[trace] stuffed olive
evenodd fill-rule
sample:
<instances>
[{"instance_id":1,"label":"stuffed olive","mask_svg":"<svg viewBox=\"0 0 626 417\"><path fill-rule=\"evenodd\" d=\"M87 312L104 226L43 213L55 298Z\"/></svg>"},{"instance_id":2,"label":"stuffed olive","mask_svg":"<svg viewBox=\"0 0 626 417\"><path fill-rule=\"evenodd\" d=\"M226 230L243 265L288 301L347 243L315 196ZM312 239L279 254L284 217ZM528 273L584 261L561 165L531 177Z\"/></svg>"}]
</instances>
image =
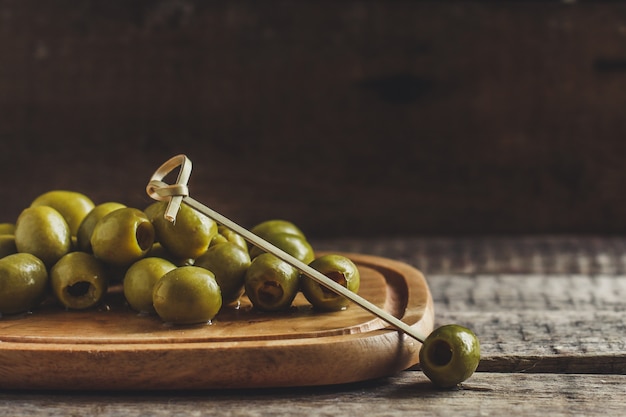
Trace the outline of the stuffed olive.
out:
<instances>
[{"instance_id":1,"label":"stuffed olive","mask_svg":"<svg viewBox=\"0 0 626 417\"><path fill-rule=\"evenodd\" d=\"M352 292L357 293L360 286L360 274L358 269L354 263L348 258L337 254L328 254L317 258L308 265ZM336 293L303 274L301 277L301 290L306 299L316 308L320 310L333 311L345 309L349 303L348 299Z\"/></svg>"}]
</instances>

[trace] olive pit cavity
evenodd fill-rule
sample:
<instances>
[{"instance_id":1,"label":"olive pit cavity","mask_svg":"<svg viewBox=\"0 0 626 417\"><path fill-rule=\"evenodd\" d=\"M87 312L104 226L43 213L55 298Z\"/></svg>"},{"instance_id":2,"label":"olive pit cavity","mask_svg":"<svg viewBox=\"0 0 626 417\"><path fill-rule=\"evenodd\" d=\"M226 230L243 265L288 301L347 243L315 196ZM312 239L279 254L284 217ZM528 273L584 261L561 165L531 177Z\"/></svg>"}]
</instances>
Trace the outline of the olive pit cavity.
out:
<instances>
[{"instance_id":1,"label":"olive pit cavity","mask_svg":"<svg viewBox=\"0 0 626 417\"><path fill-rule=\"evenodd\" d=\"M432 364L438 366L445 366L451 361L453 356L453 352L452 348L448 342L441 340L436 340L428 351L428 356Z\"/></svg>"},{"instance_id":2,"label":"olive pit cavity","mask_svg":"<svg viewBox=\"0 0 626 417\"><path fill-rule=\"evenodd\" d=\"M282 286L278 282L274 281L266 281L257 291L259 299L264 303L270 304L282 298L284 294L284 290Z\"/></svg>"},{"instance_id":3,"label":"olive pit cavity","mask_svg":"<svg viewBox=\"0 0 626 417\"><path fill-rule=\"evenodd\" d=\"M146 250L150 249L154 241L154 230L150 222L142 222L137 226L136 233L136 239L138 244L142 251L146 251Z\"/></svg>"},{"instance_id":4,"label":"olive pit cavity","mask_svg":"<svg viewBox=\"0 0 626 417\"><path fill-rule=\"evenodd\" d=\"M340 285L347 288L347 281L344 274L339 271L331 271L324 274L327 275L326 276ZM320 285L323 294L325 298L332 298L340 296L330 289L324 286L325 285Z\"/></svg>"},{"instance_id":5,"label":"olive pit cavity","mask_svg":"<svg viewBox=\"0 0 626 417\"><path fill-rule=\"evenodd\" d=\"M74 298L79 298L84 296L89 293L91 287L91 283L86 281L80 281L66 287L67 294Z\"/></svg>"}]
</instances>

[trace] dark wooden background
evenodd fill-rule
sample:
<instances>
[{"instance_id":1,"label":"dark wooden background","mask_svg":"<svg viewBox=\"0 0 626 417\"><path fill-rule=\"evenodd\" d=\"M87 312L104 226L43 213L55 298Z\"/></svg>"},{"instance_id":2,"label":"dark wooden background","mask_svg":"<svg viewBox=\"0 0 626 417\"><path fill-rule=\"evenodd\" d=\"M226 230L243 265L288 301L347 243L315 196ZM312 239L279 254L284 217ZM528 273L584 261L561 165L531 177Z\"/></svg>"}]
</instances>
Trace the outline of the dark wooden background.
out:
<instances>
[{"instance_id":1,"label":"dark wooden background","mask_svg":"<svg viewBox=\"0 0 626 417\"><path fill-rule=\"evenodd\" d=\"M141 208L150 202L143 189L152 173L165 159L185 152L195 164L190 185L192 196L246 226L273 217L291 218L312 236L420 234L626 233L626 139L626 4L622 2L534 2L370 1L242 1L214 2L183 0L0 1L0 221L12 221L35 196L50 189L63 188L85 192L97 203L113 199Z\"/></svg>"}]
</instances>

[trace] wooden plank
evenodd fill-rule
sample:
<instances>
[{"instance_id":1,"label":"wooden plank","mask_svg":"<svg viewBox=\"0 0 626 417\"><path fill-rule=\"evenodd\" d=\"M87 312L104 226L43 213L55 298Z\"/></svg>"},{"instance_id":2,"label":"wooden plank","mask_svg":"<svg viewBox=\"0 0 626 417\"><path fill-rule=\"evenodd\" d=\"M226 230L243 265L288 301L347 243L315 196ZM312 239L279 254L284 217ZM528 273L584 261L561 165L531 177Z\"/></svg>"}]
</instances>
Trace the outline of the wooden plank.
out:
<instances>
[{"instance_id":1,"label":"wooden plank","mask_svg":"<svg viewBox=\"0 0 626 417\"><path fill-rule=\"evenodd\" d=\"M427 277L432 290L435 303L440 310L457 313L494 312L556 312L575 312L580 314L615 313L626 311L626 276L591 275L440 275L433 274Z\"/></svg>"},{"instance_id":2,"label":"wooden plank","mask_svg":"<svg viewBox=\"0 0 626 417\"><path fill-rule=\"evenodd\" d=\"M618 273L620 239L554 241L553 250L540 251L542 262L519 265L528 273L511 273L506 265L509 259L530 259L513 240L477 239L485 244L467 248L475 243L474 239L446 239L434 250L427 240L390 238L368 240L342 245L340 241L328 242L332 249L365 247L376 254L396 253L409 259L417 259L416 254L429 253L431 269L445 272L426 275L434 298L436 324L455 322L473 328L480 336L484 356L478 371L457 391L436 391L419 370L403 372L394 377L355 384L314 388L249 391L212 391L148 394L106 393L18 392L0 391L0 416L26 415L39 416L82 415L125 416L186 414L200 416L214 414L216 409L235 415L250 416L263 414L280 416L299 414L314 416L345 414L401 416L422 412L431 415L536 415L543 413L553 416L620 414L623 410L623 387L626 382L626 344L623 319L626 275ZM575 259L578 252L589 260L599 257L598 268L603 273L581 274L576 262L552 262L557 259ZM497 249L496 262L485 262L483 255L485 247L497 248L508 241L512 250L510 257ZM531 241L545 248L545 238L534 238L525 243L532 249ZM560 265L552 275L541 266L543 261L548 265ZM462 273L458 265L467 265L470 272ZM559 254L558 245L563 243L564 252ZM566 273L569 267L576 273Z\"/></svg>"},{"instance_id":3,"label":"wooden plank","mask_svg":"<svg viewBox=\"0 0 626 417\"><path fill-rule=\"evenodd\" d=\"M451 313L439 310L437 316L438 324L457 323L471 328L477 335L481 343L481 358L480 369L484 371L501 372L530 372L626 374L626 334L624 330L623 312L525 311L515 311L457 312Z\"/></svg>"},{"instance_id":4,"label":"wooden plank","mask_svg":"<svg viewBox=\"0 0 626 417\"><path fill-rule=\"evenodd\" d=\"M481 341L482 358L480 368L487 371L510 372L626 373L626 335L623 317L626 310L626 276L548 275L474 275L466 276L430 275L429 280L435 302L436 316L436 325L447 323L458 323L473 329Z\"/></svg>"},{"instance_id":5,"label":"wooden plank","mask_svg":"<svg viewBox=\"0 0 626 417\"><path fill-rule=\"evenodd\" d=\"M626 335L623 318L626 307L626 277L623 273L625 240L621 237L527 236L522 238L506 237L488 237L340 239L316 242L318 246L328 248L332 246L381 254L392 254L410 263L424 266L435 303L436 325L460 322L476 331L481 341L483 356L479 369L500 372L579 372L626 373Z\"/></svg>"},{"instance_id":6,"label":"wooden plank","mask_svg":"<svg viewBox=\"0 0 626 417\"><path fill-rule=\"evenodd\" d=\"M113 417L123 415L127 417L186 415L198 417L220 414L246 417L265 416L299 416L358 415L399 417L404 416L427 415L447 417L451 415L478 416L524 416L547 415L558 417L581 415L590 417L623 414L623 388L626 383L626 375L585 375L505 374L477 373L458 390L441 391L434 389L421 372L404 372L396 377L357 384L300 389L237 391L162 392L157 395L138 393L132 396L124 393L67 393L0 392L0 416L12 417L18 415L60 417L71 415Z\"/></svg>"}]
</instances>

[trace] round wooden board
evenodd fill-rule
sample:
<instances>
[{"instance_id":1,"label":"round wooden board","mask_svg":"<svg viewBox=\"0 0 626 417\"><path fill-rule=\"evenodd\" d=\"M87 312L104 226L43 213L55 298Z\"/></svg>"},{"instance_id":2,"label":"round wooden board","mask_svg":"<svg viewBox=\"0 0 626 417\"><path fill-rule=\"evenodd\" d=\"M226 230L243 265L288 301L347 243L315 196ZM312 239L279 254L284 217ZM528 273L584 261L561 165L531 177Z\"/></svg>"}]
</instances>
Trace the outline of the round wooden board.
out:
<instances>
[{"instance_id":1,"label":"round wooden board","mask_svg":"<svg viewBox=\"0 0 626 417\"><path fill-rule=\"evenodd\" d=\"M127 307L119 288L111 290L101 308L85 311L66 311L55 305L47 306L27 315L0 319L0 389L126 390L250 388L339 384L389 376L418 363L419 342L393 329L353 303L344 311L328 313L315 312L300 293L289 311L278 313L261 313L252 308L248 300L243 298L239 307L225 306L210 325L175 327L164 324L155 316L138 315ZM361 254L345 254L357 264L361 273L361 295L426 335L432 330L434 319L433 302L426 281L420 271L402 262Z\"/></svg>"}]
</instances>

